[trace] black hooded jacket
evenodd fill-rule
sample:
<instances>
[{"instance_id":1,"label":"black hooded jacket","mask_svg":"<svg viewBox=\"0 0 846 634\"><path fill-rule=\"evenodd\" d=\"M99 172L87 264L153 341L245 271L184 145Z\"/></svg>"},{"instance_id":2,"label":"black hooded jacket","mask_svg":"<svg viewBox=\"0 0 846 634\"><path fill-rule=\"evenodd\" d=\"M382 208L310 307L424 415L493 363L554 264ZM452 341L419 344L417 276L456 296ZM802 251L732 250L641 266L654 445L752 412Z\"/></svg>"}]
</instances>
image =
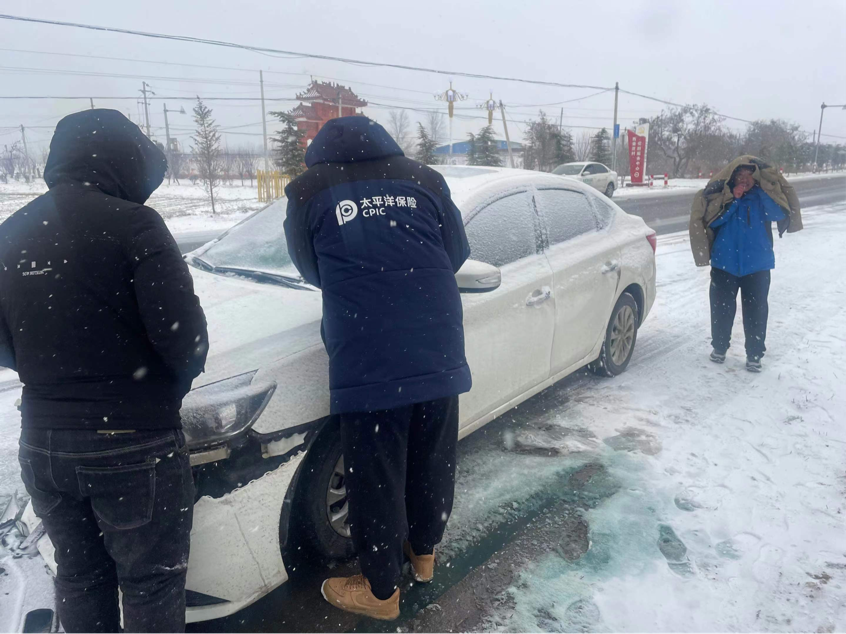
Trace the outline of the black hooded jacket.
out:
<instances>
[{"instance_id":1,"label":"black hooded jacket","mask_svg":"<svg viewBox=\"0 0 846 634\"><path fill-rule=\"evenodd\" d=\"M69 115L56 126L45 171L49 191L15 213L0 226L0 365L16 369L24 386L21 410L24 427L113 430L179 428L181 400L203 368L207 351L206 320L193 289L192 279L173 238L159 214L143 204L162 182L166 169L165 155L132 123L118 111L97 109Z\"/></svg>"}]
</instances>

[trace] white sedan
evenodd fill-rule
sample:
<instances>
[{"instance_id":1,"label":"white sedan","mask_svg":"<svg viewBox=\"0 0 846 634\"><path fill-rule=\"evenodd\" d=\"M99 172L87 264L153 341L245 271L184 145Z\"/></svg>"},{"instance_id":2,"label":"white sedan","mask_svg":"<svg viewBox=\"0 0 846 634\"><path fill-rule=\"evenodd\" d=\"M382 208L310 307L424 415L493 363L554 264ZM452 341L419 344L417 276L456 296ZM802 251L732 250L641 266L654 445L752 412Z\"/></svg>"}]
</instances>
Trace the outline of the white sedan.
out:
<instances>
[{"instance_id":1,"label":"white sedan","mask_svg":"<svg viewBox=\"0 0 846 634\"><path fill-rule=\"evenodd\" d=\"M187 257L209 325L210 354L205 371L183 403L183 419L190 444L197 492L187 584L188 620L196 622L232 614L272 591L288 579L284 563L286 552L307 543L325 557L340 558L351 556L343 464L337 420L329 416L328 359L320 337L321 293L301 281L288 256L283 230L286 201L279 200ZM463 214L473 258L456 274L464 302L467 358L473 374L474 389L461 397L460 437L464 437L584 365L608 377L624 372L632 356L639 328L655 300L655 235L640 218L630 216L585 185L547 174L492 168L440 167ZM50 540L44 535L37 548L55 570ZM39 522L29 508L23 519L36 532Z\"/></svg>"},{"instance_id":2,"label":"white sedan","mask_svg":"<svg viewBox=\"0 0 846 634\"><path fill-rule=\"evenodd\" d=\"M608 198L612 197L616 188L617 178L617 173L611 170L603 164L594 162L574 162L560 165L553 170L553 174L564 176L578 180L604 193Z\"/></svg>"}]
</instances>

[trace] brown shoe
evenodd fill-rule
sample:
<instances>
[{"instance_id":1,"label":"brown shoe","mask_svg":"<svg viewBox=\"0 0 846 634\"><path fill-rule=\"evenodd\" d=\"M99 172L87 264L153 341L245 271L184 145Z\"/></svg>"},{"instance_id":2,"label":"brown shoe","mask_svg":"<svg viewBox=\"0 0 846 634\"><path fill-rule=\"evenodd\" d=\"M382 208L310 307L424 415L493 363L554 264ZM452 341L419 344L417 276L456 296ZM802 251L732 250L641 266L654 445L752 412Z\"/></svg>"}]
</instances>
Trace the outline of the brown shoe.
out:
<instances>
[{"instance_id":1,"label":"brown shoe","mask_svg":"<svg viewBox=\"0 0 846 634\"><path fill-rule=\"evenodd\" d=\"M381 620L395 620L399 615L399 600L400 592L398 588L391 597L385 600L380 600L372 593L370 584L364 576L360 574L346 578L331 578L324 581L321 590L323 597L334 606L345 611Z\"/></svg>"},{"instance_id":2,"label":"brown shoe","mask_svg":"<svg viewBox=\"0 0 846 634\"><path fill-rule=\"evenodd\" d=\"M434 553L429 555L415 555L409 542L406 541L404 545L405 554L410 559L412 574L415 580L422 583L430 583L433 579L435 558Z\"/></svg>"}]
</instances>

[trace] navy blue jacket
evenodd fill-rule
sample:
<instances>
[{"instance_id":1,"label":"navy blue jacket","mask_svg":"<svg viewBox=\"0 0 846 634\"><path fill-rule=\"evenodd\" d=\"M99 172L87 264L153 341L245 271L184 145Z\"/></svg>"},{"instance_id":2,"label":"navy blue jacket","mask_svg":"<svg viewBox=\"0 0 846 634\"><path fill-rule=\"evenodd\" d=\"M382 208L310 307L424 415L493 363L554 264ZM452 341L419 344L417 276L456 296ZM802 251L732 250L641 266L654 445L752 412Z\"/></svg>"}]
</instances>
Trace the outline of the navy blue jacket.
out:
<instances>
[{"instance_id":1,"label":"navy blue jacket","mask_svg":"<svg viewBox=\"0 0 846 634\"><path fill-rule=\"evenodd\" d=\"M715 232L715 238L711 253L711 266L739 277L774 268L775 264L771 226L771 222L783 220L786 216L784 210L757 185L742 197L734 200L726 211L710 225Z\"/></svg>"},{"instance_id":2,"label":"navy blue jacket","mask_svg":"<svg viewBox=\"0 0 846 634\"><path fill-rule=\"evenodd\" d=\"M454 274L469 256L470 251L459 210L453 205L445 179L438 172L407 158L383 127L363 116L332 119L322 128L306 152L307 171L286 187L288 202L285 230L290 256L305 280L323 290L323 335L330 361L331 410L333 414L389 409L451 396L470 391L471 377L465 358L462 305Z\"/></svg>"}]
</instances>

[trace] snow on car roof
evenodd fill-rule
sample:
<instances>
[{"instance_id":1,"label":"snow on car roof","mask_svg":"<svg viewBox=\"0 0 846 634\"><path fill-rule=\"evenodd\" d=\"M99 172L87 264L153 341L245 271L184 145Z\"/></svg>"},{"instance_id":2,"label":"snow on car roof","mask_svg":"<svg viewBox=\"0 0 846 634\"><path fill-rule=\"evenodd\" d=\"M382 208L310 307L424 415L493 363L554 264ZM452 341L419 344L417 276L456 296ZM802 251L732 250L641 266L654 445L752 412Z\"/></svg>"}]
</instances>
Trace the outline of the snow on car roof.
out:
<instances>
[{"instance_id":1,"label":"snow on car roof","mask_svg":"<svg viewBox=\"0 0 846 634\"><path fill-rule=\"evenodd\" d=\"M541 172L519 169L491 167L457 166L430 166L443 175L450 189L452 200L465 215L474 205L468 204L482 188L488 189L490 194L495 195L498 190L504 191L525 184L564 186L571 189L581 189L580 183L559 176Z\"/></svg>"}]
</instances>

